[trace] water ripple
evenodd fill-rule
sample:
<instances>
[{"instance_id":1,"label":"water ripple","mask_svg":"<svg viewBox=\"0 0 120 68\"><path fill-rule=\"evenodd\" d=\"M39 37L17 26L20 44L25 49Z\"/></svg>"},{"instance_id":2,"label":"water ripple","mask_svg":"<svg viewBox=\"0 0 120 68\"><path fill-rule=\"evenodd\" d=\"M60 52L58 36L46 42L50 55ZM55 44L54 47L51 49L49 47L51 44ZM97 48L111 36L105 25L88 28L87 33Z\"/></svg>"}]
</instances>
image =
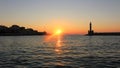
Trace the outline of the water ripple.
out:
<instances>
[{"instance_id":1,"label":"water ripple","mask_svg":"<svg viewBox=\"0 0 120 68\"><path fill-rule=\"evenodd\" d=\"M20 36L16 37L0 37L0 68L119 68L120 66L120 45L120 37L108 36L107 37L97 36L90 37L86 36L82 36L76 35L78 36L64 36L64 38L58 41L59 40L49 41L46 42L44 39L44 36L34 36L24 37Z\"/></svg>"}]
</instances>

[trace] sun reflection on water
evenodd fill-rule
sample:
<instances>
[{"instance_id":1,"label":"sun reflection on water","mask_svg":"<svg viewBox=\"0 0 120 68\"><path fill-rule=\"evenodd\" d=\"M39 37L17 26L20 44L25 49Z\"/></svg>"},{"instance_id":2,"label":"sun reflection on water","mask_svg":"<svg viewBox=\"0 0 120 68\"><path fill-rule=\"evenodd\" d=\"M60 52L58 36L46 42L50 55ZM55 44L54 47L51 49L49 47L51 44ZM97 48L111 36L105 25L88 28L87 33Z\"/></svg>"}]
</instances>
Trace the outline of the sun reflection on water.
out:
<instances>
[{"instance_id":1,"label":"sun reflection on water","mask_svg":"<svg viewBox=\"0 0 120 68\"><path fill-rule=\"evenodd\" d=\"M56 53L58 54L62 54L62 51L61 46L62 48L61 40L61 36L58 36L56 43L55 50Z\"/></svg>"},{"instance_id":2,"label":"sun reflection on water","mask_svg":"<svg viewBox=\"0 0 120 68\"><path fill-rule=\"evenodd\" d=\"M63 35L61 34L57 35L59 34L56 35L55 34L51 35L45 37L45 41L48 45L49 43L50 48L52 45L53 49L52 47L52 53L54 54L53 58L54 56L55 60L54 59L55 63L53 63L50 62L48 63L56 66L64 66L66 64L60 60L61 58L59 57L63 56L63 51L62 47L63 47L62 43L63 39L62 41L63 37Z\"/></svg>"},{"instance_id":3,"label":"sun reflection on water","mask_svg":"<svg viewBox=\"0 0 120 68\"><path fill-rule=\"evenodd\" d=\"M64 32L60 29L56 30L53 34L46 37L45 40L46 42L50 42L55 43L54 47L56 48L54 50L56 54L62 54L62 43L61 45L62 39L62 34L63 36L62 32Z\"/></svg>"}]
</instances>

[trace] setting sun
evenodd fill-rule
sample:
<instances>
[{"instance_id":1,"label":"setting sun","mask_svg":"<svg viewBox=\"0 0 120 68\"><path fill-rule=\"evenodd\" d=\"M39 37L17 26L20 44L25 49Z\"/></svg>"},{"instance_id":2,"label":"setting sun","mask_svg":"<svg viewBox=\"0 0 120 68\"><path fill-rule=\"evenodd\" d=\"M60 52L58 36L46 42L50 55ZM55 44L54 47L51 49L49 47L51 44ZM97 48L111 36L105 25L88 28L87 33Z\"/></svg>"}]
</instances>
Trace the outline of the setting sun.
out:
<instances>
[{"instance_id":1,"label":"setting sun","mask_svg":"<svg viewBox=\"0 0 120 68\"><path fill-rule=\"evenodd\" d=\"M61 28L60 30L59 28L55 33L56 35L60 35L62 32Z\"/></svg>"}]
</instances>

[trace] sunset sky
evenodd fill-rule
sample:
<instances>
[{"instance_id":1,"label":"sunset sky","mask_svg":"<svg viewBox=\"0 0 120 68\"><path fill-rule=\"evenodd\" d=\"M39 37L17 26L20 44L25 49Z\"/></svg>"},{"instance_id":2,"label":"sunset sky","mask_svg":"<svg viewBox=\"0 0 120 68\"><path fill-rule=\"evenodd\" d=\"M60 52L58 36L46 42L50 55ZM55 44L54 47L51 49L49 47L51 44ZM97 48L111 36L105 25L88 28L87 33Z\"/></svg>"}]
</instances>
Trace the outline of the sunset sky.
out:
<instances>
[{"instance_id":1,"label":"sunset sky","mask_svg":"<svg viewBox=\"0 0 120 68\"><path fill-rule=\"evenodd\" d=\"M51 33L58 29L64 30L63 31L64 33L75 34L86 34L88 30L90 20L93 24L93 28L95 32L120 32L120 0L0 0L0 24L3 25L10 26L14 24L15 24L29 28L32 28L39 31L46 31L49 33Z\"/></svg>"}]
</instances>

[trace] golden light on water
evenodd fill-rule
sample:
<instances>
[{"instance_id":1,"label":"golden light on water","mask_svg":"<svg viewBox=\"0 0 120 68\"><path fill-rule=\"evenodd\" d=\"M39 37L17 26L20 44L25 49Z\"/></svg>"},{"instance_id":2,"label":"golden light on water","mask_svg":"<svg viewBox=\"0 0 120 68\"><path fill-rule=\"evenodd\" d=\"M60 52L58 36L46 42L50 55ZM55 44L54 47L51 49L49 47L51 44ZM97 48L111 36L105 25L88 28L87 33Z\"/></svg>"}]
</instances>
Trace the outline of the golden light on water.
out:
<instances>
[{"instance_id":1,"label":"golden light on water","mask_svg":"<svg viewBox=\"0 0 120 68\"><path fill-rule=\"evenodd\" d=\"M63 31L60 29L55 30L57 31L53 31L55 32L51 35L46 37L45 41L51 42L50 41L56 44L54 46L55 48L54 50L56 54L61 54L62 52L62 48L61 50L62 44L61 43L62 39L62 35Z\"/></svg>"},{"instance_id":2,"label":"golden light on water","mask_svg":"<svg viewBox=\"0 0 120 68\"><path fill-rule=\"evenodd\" d=\"M61 38L59 36L56 42L55 51L57 54L61 54L62 52L62 48L61 50L62 45L61 42Z\"/></svg>"}]
</instances>

